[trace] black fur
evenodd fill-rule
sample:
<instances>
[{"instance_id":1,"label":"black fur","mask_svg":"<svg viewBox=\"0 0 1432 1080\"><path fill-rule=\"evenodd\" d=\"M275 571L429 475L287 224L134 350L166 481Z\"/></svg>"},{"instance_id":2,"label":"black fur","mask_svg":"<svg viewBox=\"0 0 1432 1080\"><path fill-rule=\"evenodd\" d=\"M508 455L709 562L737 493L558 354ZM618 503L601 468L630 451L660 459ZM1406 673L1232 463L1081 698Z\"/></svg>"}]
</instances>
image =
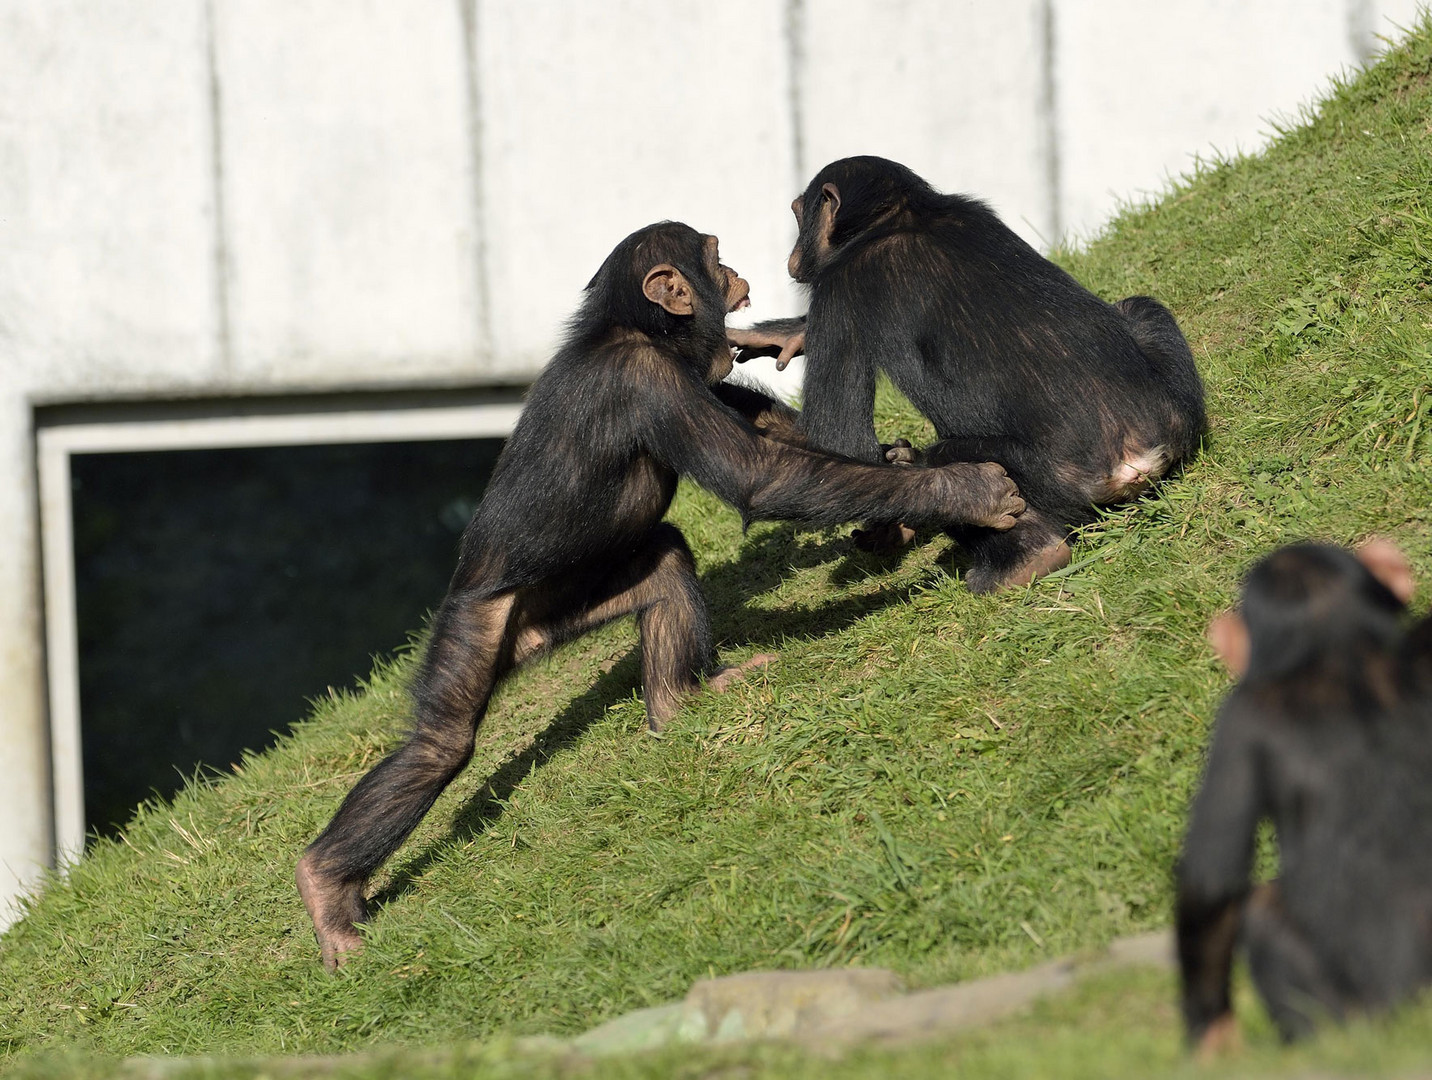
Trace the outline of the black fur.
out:
<instances>
[{"instance_id":1,"label":"black fur","mask_svg":"<svg viewBox=\"0 0 1432 1080\"><path fill-rule=\"evenodd\" d=\"M1003 470L987 465L934 470L871 466L814 453L771 437L792 424L791 411L756 390L713 387L732 365L724 328L727 310L745 284L716 261L714 241L677 222L642 229L619 244L592 280L561 348L536 382L462 542L456 572L433 621L431 640L413 687L416 720L410 739L361 779L299 865L299 880L330 965L353 946L353 922L363 916L361 885L398 847L472 755L475 731L497 682L525 658L624 614L636 614L640 630L644 694L653 729L670 716L682 695L696 689L713 660L709 624L689 548L676 527L662 522L680 475L689 476L752 519L779 517L829 525L869 516L899 516L936 526L1017 513L1020 505ZM676 267L695 290L694 313L675 316L643 295L642 278L658 263Z\"/></svg>"},{"instance_id":2,"label":"black fur","mask_svg":"<svg viewBox=\"0 0 1432 1080\"><path fill-rule=\"evenodd\" d=\"M1432 649L1428 620L1404 636L1401 627L1402 605L1349 551L1325 545L1300 544L1277 551L1255 567L1245 582L1241 610L1252 642L1248 670L1222 706L1177 870L1177 922L1185 1023L1193 1042L1230 1009L1229 972L1236 941L1246 948L1253 980L1286 1039L1307 1033L1319 1017L1389 1006L1432 981L1432 712L1425 681ZM1277 833L1280 867L1277 882L1251 889L1256 826L1270 818Z\"/></svg>"},{"instance_id":3,"label":"black fur","mask_svg":"<svg viewBox=\"0 0 1432 1080\"><path fill-rule=\"evenodd\" d=\"M872 423L876 371L880 368L933 424L940 442L928 448L928 464L991 459L1007 467L1032 511L1008 534L966 529L959 536L974 556L971 587L996 587L1033 552L1062 540L1069 528L1093 520L1093 506L1132 495L1109 484L1129 449L1156 451L1162 473L1193 453L1205 426L1202 384L1183 336L1168 309L1146 296L1106 304L1018 237L985 204L965 196L940 194L907 168L875 156L834 161L816 175L798 202L800 231L790 270L810 289L802 422L813 447L875 463L883 457ZM792 323L778 320L753 329L790 334ZM834 220L827 245L822 230L833 208ZM838 193L837 209L826 186Z\"/></svg>"}]
</instances>

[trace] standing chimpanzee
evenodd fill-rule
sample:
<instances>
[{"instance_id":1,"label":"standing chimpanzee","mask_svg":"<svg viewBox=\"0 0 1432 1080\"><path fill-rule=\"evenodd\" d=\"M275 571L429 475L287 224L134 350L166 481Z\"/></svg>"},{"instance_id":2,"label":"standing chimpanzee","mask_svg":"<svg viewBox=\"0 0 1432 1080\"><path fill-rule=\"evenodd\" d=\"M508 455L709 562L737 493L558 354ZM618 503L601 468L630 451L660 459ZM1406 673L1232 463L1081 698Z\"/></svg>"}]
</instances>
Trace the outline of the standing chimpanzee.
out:
<instances>
[{"instance_id":1,"label":"standing chimpanzee","mask_svg":"<svg viewBox=\"0 0 1432 1080\"><path fill-rule=\"evenodd\" d=\"M1136 296L1112 305L1094 296L1017 236L984 203L959 195L942 195L904 166L876 157L853 157L825 166L792 205L800 227L788 272L811 291L808 318L777 320L729 333L739 359L779 354L778 367L803 350L807 356L801 425L811 447L865 461L999 461L1017 483L1030 507L1013 530L955 529L974 560L967 583L977 593L1022 584L1069 562L1068 528L1093 521L1092 506L1128 500L1193 452L1205 427L1202 386L1186 341L1168 310L1152 298ZM897 387L933 422L939 440L920 456L901 444L887 454L875 437L872 416L877 367L883 368ZM914 533L887 523L866 535L867 545L884 550L908 541Z\"/></svg>"},{"instance_id":2,"label":"standing chimpanzee","mask_svg":"<svg viewBox=\"0 0 1432 1080\"><path fill-rule=\"evenodd\" d=\"M1311 542L1283 548L1257 564L1246 578L1240 608L1213 621L1209 638L1239 680L1219 713L1201 787L1193 803L1177 879L1176 917L1184 1013L1189 1039L1203 1054L1214 1053L1235 1037L1228 982L1235 943L1241 937L1254 982L1285 1039L1304 1035L1318 1018L1389 1006L1432 982L1432 737L1427 680L1432 619L1404 636L1400 622L1413 587L1410 568L1395 547L1379 540L1354 553ZM1276 831L1280 866L1277 880L1251 887L1257 825L1270 818Z\"/></svg>"},{"instance_id":3,"label":"standing chimpanzee","mask_svg":"<svg viewBox=\"0 0 1432 1080\"><path fill-rule=\"evenodd\" d=\"M637 616L648 723L657 730L712 667L712 639L691 553L679 529L661 521L683 474L740 510L744 519L790 519L831 525L873 515L939 525L971 522L995 529L1012 527L1024 505L1002 467L988 463L924 470L873 466L822 455L777 440L790 411L750 388L718 387L733 365L725 334L726 313L748 304L748 284L719 262L717 240L674 222L637 231L617 246L593 278L562 347L534 385L463 540L453 581L433 620L430 643L414 684L415 728L406 742L361 779L297 865L297 880L329 969L362 945L356 926L365 916L364 883L404 840L472 755L475 731L497 681L529 657L625 614Z\"/></svg>"}]
</instances>

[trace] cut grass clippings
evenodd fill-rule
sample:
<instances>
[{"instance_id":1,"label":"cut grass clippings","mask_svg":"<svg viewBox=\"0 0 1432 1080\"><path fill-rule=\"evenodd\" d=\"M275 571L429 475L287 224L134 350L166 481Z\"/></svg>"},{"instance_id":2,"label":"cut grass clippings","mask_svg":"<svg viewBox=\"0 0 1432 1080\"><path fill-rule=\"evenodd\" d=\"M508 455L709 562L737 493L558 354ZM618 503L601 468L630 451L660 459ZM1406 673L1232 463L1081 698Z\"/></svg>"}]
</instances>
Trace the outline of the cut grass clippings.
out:
<instances>
[{"instance_id":1,"label":"cut grass clippings","mask_svg":"<svg viewBox=\"0 0 1432 1080\"><path fill-rule=\"evenodd\" d=\"M1375 533L1393 536L1432 579L1432 25L1425 20L1405 46L1331 95L1260 156L1208 164L1153 206L1126 212L1087 250L1060 259L1102 297L1147 293L1167 301L1183 324L1208 387L1212 428L1203 455L1153 495L1085 529L1071 572L996 598L969 594L947 540L926 540L897 563L856 553L845 530L815 532L780 524L741 530L735 513L684 484L671 515L692 539L726 661L773 649L781 659L726 695L695 698L659 741L644 736L631 624L610 626L515 677L496 697L471 765L375 883L378 898L364 957L326 977L291 877L293 862L358 777L404 736L411 651L381 663L362 687L323 699L279 746L140 812L120 840L100 842L0 940L0 1055L19 1076L99 1076L126 1055L213 1055L191 1075L252 1075L267 1055L352 1055L311 1065L333 1075L690 1076L901 1076L1138 1075L1195 1069L1183 1057L1170 977L1135 973L1100 981L1003 1024L928 1047L861 1050L837 1063L774 1046L679 1052L582 1066L518 1050L515 1036L575 1033L628 1010L680 998L695 979L753 968L883 965L918 987L1018 967L1170 922L1169 877L1212 716L1228 682L1202 640L1208 617L1232 601L1241 571L1277 544L1308 537L1353 543ZM1240 1075L1399 1071L1432 1064L1432 1012L1426 1004L1284 1051L1244 988L1247 1042ZM925 424L886 386L880 397L882 435L929 436Z\"/></svg>"}]
</instances>

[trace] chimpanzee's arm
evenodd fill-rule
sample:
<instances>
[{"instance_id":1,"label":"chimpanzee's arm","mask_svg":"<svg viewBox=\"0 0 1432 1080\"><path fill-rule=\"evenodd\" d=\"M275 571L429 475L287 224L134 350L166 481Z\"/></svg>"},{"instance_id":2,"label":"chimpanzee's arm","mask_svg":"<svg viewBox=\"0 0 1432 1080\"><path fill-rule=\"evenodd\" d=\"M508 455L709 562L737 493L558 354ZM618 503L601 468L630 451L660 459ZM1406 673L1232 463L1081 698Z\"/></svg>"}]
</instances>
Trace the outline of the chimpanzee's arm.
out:
<instances>
[{"instance_id":1,"label":"chimpanzee's arm","mask_svg":"<svg viewBox=\"0 0 1432 1080\"><path fill-rule=\"evenodd\" d=\"M626 384L620 391L635 419L639 444L657 461L690 478L739 510L745 520L801 520L823 525L870 519L901 519L913 525L942 526L964 522L1011 528L1024 505L1000 467L988 463L955 465L940 469L905 469L872 466L808 451L762 436L725 405L694 375L656 353L631 358L623 375Z\"/></svg>"},{"instance_id":2,"label":"chimpanzee's arm","mask_svg":"<svg viewBox=\"0 0 1432 1080\"><path fill-rule=\"evenodd\" d=\"M861 348L850 308L823 298L819 310L812 310L812 321L806 337L807 363L804 377L801 419L810 447L870 463L884 462L884 454L875 432L873 418L877 368L876 359L867 347Z\"/></svg>"},{"instance_id":3,"label":"chimpanzee's arm","mask_svg":"<svg viewBox=\"0 0 1432 1080\"><path fill-rule=\"evenodd\" d=\"M1193 802L1183 853L1176 870L1177 886L1176 909L1178 952L1182 976L1184 1017L1189 1039L1196 1045L1212 1022L1230 1012L1229 981L1242 904L1249 890L1257 823L1264 812L1265 796L1254 726L1260 718L1235 692L1219 716L1201 787Z\"/></svg>"},{"instance_id":4,"label":"chimpanzee's arm","mask_svg":"<svg viewBox=\"0 0 1432 1080\"><path fill-rule=\"evenodd\" d=\"M1427 616L1415 623L1404 638L1399 649L1399 668L1407 684L1407 691L1414 700L1423 701L1432 700L1432 616Z\"/></svg>"},{"instance_id":5,"label":"chimpanzee's arm","mask_svg":"<svg viewBox=\"0 0 1432 1080\"><path fill-rule=\"evenodd\" d=\"M729 344L738 348L734 361L741 363L753 357L779 357L778 368L783 369L790 359L804 351L804 342L806 318L801 316L763 321L748 328L728 328L726 333Z\"/></svg>"},{"instance_id":6,"label":"chimpanzee's arm","mask_svg":"<svg viewBox=\"0 0 1432 1080\"><path fill-rule=\"evenodd\" d=\"M734 410L749 422L764 436L796 446L806 446L805 435L799 424L800 416L799 412L755 387L739 383L722 382L712 389L718 400Z\"/></svg>"}]
</instances>

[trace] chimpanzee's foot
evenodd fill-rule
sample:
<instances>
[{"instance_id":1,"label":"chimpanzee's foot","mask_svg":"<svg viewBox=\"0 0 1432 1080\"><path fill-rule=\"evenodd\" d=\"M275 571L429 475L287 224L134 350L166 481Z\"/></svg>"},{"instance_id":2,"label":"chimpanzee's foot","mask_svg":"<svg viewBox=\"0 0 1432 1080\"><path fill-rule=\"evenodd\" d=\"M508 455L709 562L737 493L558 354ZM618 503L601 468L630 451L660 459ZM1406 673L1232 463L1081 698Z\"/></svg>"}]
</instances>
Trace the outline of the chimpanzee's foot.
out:
<instances>
[{"instance_id":1,"label":"chimpanzee's foot","mask_svg":"<svg viewBox=\"0 0 1432 1080\"><path fill-rule=\"evenodd\" d=\"M899 522L879 522L869 524L852 532L852 538L856 546L861 550L879 555L888 555L896 553L910 544L915 538L915 530Z\"/></svg>"},{"instance_id":2,"label":"chimpanzee's foot","mask_svg":"<svg viewBox=\"0 0 1432 1080\"><path fill-rule=\"evenodd\" d=\"M331 972L362 951L363 942L356 925L366 920L367 912L361 884L340 882L326 878L316 866L312 853L303 856L297 864L295 876L298 889L313 923L325 968Z\"/></svg>"},{"instance_id":3,"label":"chimpanzee's foot","mask_svg":"<svg viewBox=\"0 0 1432 1080\"><path fill-rule=\"evenodd\" d=\"M706 680L706 688L716 693L723 693L730 689L736 682L743 680L746 672L753 668L765 666L778 659L777 654L760 653L755 655L738 665L721 667Z\"/></svg>"},{"instance_id":4,"label":"chimpanzee's foot","mask_svg":"<svg viewBox=\"0 0 1432 1080\"><path fill-rule=\"evenodd\" d=\"M1241 1049L1242 1044L1238 1026L1233 1014L1229 1012L1223 1014L1212 1021L1200 1039L1194 1051L1195 1060L1202 1064L1209 1064L1236 1053Z\"/></svg>"},{"instance_id":5,"label":"chimpanzee's foot","mask_svg":"<svg viewBox=\"0 0 1432 1080\"><path fill-rule=\"evenodd\" d=\"M974 593L989 593L1005 589L1022 587L1043 576L1068 565L1073 557L1068 543L1063 540L1036 551L1012 568L1002 569L984 565L975 565L966 576L967 587Z\"/></svg>"},{"instance_id":6,"label":"chimpanzee's foot","mask_svg":"<svg viewBox=\"0 0 1432 1080\"><path fill-rule=\"evenodd\" d=\"M694 685L679 693L667 693L652 697L652 688L649 684L646 688L648 709L648 734L660 738L664 726L676 713L687 694L699 691L700 687ZM720 667L705 679L705 689L718 693L724 693L743 678L748 670L769 664L779 658L775 654L762 653L754 655L738 665Z\"/></svg>"}]
</instances>

